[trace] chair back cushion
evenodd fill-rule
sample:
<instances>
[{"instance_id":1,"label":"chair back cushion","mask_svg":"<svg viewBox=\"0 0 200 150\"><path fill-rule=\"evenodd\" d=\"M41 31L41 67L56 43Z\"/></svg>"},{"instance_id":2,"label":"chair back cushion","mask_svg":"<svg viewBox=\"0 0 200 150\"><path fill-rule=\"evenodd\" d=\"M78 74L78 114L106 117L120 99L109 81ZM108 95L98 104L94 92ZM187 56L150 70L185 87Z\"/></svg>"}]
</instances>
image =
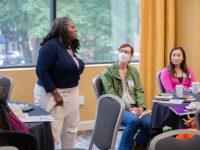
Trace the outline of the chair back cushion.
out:
<instances>
[{"instance_id":1,"label":"chair back cushion","mask_svg":"<svg viewBox=\"0 0 200 150\"><path fill-rule=\"evenodd\" d=\"M193 131L181 129L177 130L175 130L160 134L153 138L152 142L151 140L150 149L153 150L187 150L199 150L200 148L200 131ZM194 134L195 136L191 138L183 140L178 139L175 137L179 134Z\"/></svg>"},{"instance_id":2,"label":"chair back cushion","mask_svg":"<svg viewBox=\"0 0 200 150\"><path fill-rule=\"evenodd\" d=\"M117 101L114 97L116 97L117 96L110 97L106 95L112 95L110 94L106 94L104 95L103 95L99 98L97 108L97 112L95 126L92 139L93 139L94 144L100 149L110 149L114 141L115 144L118 130L121 123L122 116L124 111L124 104L122 100L119 100L122 102Z\"/></svg>"},{"instance_id":3,"label":"chair back cushion","mask_svg":"<svg viewBox=\"0 0 200 150\"><path fill-rule=\"evenodd\" d=\"M195 114L195 118L196 126L197 130L200 130L200 110L198 110Z\"/></svg>"},{"instance_id":4,"label":"chair back cushion","mask_svg":"<svg viewBox=\"0 0 200 150\"><path fill-rule=\"evenodd\" d=\"M5 98L6 100L11 98L10 97L10 96L12 92L13 86L13 80L9 77L0 75L0 87L3 87L5 91Z\"/></svg>"},{"instance_id":5,"label":"chair back cushion","mask_svg":"<svg viewBox=\"0 0 200 150\"><path fill-rule=\"evenodd\" d=\"M161 70L157 72L156 75L156 79L159 86L160 92L161 93L165 93L166 91L163 85L162 84L161 79L161 75L162 71Z\"/></svg>"},{"instance_id":6,"label":"chair back cushion","mask_svg":"<svg viewBox=\"0 0 200 150\"><path fill-rule=\"evenodd\" d=\"M0 132L0 146L12 146L16 147L20 150L38 150L38 143L36 139L32 135L24 133L13 131L3 131L5 132Z\"/></svg>"},{"instance_id":7,"label":"chair back cushion","mask_svg":"<svg viewBox=\"0 0 200 150\"><path fill-rule=\"evenodd\" d=\"M100 76L101 75L97 76L93 79L93 86L97 100L98 100L98 99L102 94L103 96L104 90L102 81L100 77Z\"/></svg>"}]
</instances>

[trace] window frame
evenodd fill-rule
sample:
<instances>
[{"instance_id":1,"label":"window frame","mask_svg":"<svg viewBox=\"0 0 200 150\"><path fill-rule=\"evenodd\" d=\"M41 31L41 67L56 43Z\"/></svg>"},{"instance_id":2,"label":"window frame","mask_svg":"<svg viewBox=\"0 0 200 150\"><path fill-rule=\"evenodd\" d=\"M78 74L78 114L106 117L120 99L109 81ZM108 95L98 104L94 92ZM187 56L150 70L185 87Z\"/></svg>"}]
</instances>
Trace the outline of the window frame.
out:
<instances>
[{"instance_id":1,"label":"window frame","mask_svg":"<svg viewBox=\"0 0 200 150\"><path fill-rule=\"evenodd\" d=\"M56 19L57 15L57 8L56 10L57 6L57 1L55 0L50 0L50 25L52 25L54 20ZM8 66L0 66L1 69L5 69L9 68L7 69L22 68L35 68L36 66L36 64L31 64L33 65L21 65L17 66L16 64L16 66L12 65ZM85 62L85 65L93 65L98 64L96 65L101 64L112 64L116 61L105 61L103 62ZM140 63L140 61L138 60L132 60L131 63Z\"/></svg>"}]
</instances>

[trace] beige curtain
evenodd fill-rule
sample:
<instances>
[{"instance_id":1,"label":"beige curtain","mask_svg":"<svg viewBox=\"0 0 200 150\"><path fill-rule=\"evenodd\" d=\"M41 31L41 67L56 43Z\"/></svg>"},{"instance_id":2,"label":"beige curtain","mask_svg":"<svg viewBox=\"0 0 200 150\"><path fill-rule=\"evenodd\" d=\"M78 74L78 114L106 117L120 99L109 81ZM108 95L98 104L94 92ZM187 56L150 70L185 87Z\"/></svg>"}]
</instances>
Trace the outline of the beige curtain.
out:
<instances>
[{"instance_id":1,"label":"beige curtain","mask_svg":"<svg viewBox=\"0 0 200 150\"><path fill-rule=\"evenodd\" d=\"M140 6L141 16L141 47L140 52L141 56L140 63L140 69L141 79L144 87L146 103L147 104L147 108L151 108L152 104L153 97L158 93L158 86L156 80L156 72L161 69L168 65L170 49L175 45L175 0L141 0Z\"/></svg>"},{"instance_id":2,"label":"beige curtain","mask_svg":"<svg viewBox=\"0 0 200 150\"><path fill-rule=\"evenodd\" d=\"M200 16L199 18L200 10L200 0L176 0L176 25L175 23L176 29L176 41L175 39L176 45L182 45L186 52L187 62L188 67L193 69L193 70L195 74L197 82L198 81L200 81L200 39Z\"/></svg>"},{"instance_id":3,"label":"beige curtain","mask_svg":"<svg viewBox=\"0 0 200 150\"><path fill-rule=\"evenodd\" d=\"M193 70L194 70L196 77L197 81L199 81L200 83L200 39L199 41L200 37L200 0L195 0L195 4L194 2L195 7L194 24L194 48L193 55L191 59L192 61L192 65L191 65Z\"/></svg>"}]
</instances>

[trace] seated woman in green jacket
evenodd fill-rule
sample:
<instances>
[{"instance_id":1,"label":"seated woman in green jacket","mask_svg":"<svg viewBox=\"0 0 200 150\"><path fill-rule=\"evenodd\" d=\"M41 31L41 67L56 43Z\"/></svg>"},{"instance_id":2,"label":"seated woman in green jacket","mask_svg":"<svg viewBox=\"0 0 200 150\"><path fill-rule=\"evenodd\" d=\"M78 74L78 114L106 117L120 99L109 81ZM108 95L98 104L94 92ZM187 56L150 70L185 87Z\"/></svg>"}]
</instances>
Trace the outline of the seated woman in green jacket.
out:
<instances>
[{"instance_id":1,"label":"seated woman in green jacket","mask_svg":"<svg viewBox=\"0 0 200 150\"><path fill-rule=\"evenodd\" d=\"M125 104L126 108L126 110L122 119L122 124L125 125L125 129L122 136L118 150L131 150L133 149L134 139L136 133L139 128L140 130L135 139L137 144L142 146L146 146L148 142L149 138L150 119L150 115L148 114L144 115L140 115L145 111L144 93L143 89L137 69L129 64L131 61L134 51L133 47L128 44L124 44L119 48L118 59L117 63L112 65L105 68L101 75L101 77L103 84L104 88L104 92L108 94L113 94L122 98Z\"/></svg>"}]
</instances>

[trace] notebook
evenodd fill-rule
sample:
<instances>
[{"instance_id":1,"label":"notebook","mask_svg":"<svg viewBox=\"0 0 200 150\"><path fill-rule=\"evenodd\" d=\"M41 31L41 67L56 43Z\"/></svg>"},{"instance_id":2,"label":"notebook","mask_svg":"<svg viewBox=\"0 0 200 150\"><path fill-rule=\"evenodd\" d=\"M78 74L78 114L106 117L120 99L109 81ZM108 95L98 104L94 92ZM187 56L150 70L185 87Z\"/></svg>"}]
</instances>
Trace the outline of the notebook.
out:
<instances>
[{"instance_id":1,"label":"notebook","mask_svg":"<svg viewBox=\"0 0 200 150\"><path fill-rule=\"evenodd\" d=\"M185 108L187 105L177 105L173 106L169 106L169 110L170 109L175 113L177 113L175 114L182 116L180 115L194 114L195 114L197 110L195 109L189 110Z\"/></svg>"}]
</instances>

